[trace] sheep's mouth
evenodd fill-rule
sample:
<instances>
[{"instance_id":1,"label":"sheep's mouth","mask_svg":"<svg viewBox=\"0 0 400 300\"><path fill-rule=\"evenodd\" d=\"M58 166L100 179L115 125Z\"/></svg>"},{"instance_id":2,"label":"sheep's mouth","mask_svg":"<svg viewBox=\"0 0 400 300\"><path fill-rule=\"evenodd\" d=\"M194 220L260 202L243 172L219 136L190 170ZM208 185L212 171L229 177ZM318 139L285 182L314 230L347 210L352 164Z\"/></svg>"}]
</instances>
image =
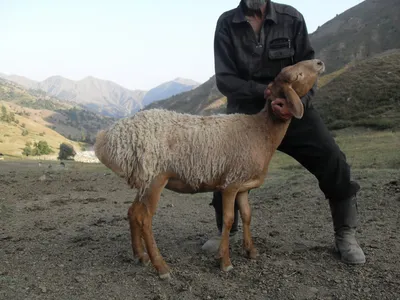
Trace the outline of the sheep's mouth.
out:
<instances>
[{"instance_id":1,"label":"sheep's mouth","mask_svg":"<svg viewBox=\"0 0 400 300\"><path fill-rule=\"evenodd\" d=\"M320 75L325 72L325 64L324 64L319 68L318 73Z\"/></svg>"}]
</instances>

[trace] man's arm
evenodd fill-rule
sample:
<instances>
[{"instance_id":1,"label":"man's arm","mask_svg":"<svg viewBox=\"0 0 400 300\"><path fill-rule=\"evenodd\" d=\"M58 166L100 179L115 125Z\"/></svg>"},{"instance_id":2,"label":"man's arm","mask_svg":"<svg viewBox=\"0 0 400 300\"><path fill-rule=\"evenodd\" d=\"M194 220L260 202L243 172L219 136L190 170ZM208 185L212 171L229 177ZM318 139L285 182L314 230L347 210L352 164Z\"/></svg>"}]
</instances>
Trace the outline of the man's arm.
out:
<instances>
[{"instance_id":1,"label":"man's arm","mask_svg":"<svg viewBox=\"0 0 400 300\"><path fill-rule=\"evenodd\" d=\"M226 96L243 100L258 98L264 98L264 92L268 85L258 83L252 80L247 81L242 79L238 76L238 71L234 59L234 50L230 37L217 26L214 39L214 53L215 65L216 83L220 92Z\"/></svg>"},{"instance_id":2,"label":"man's arm","mask_svg":"<svg viewBox=\"0 0 400 300\"><path fill-rule=\"evenodd\" d=\"M295 54L294 57L294 63L301 61L315 58L315 52L310 43L308 32L306 24L302 15L298 21L295 29L296 35L294 39ZM310 102L315 95L316 87L316 83L311 90L303 97L301 98L302 104L303 102L305 108L307 108Z\"/></svg>"}]
</instances>

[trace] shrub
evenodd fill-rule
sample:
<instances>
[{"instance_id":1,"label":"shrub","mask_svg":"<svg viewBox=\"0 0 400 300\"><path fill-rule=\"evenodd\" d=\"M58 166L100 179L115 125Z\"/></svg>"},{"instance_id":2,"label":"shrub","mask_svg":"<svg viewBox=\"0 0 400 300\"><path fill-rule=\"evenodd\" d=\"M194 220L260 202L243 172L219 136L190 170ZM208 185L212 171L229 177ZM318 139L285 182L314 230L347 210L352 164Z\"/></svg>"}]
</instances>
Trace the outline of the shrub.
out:
<instances>
[{"instance_id":1,"label":"shrub","mask_svg":"<svg viewBox=\"0 0 400 300\"><path fill-rule=\"evenodd\" d=\"M351 126L352 124L352 122L347 120L336 120L328 124L328 128L332 130L334 130L343 129Z\"/></svg>"},{"instance_id":2,"label":"shrub","mask_svg":"<svg viewBox=\"0 0 400 300\"><path fill-rule=\"evenodd\" d=\"M382 130L394 128L396 126L396 122L394 120L382 118L376 118L372 119L362 120L356 122L355 124L356 126L360 126L372 128L379 130Z\"/></svg>"},{"instance_id":3,"label":"shrub","mask_svg":"<svg viewBox=\"0 0 400 300\"><path fill-rule=\"evenodd\" d=\"M53 151L50 147L46 141L40 141L34 143L34 147L32 153L34 155L46 155L52 153Z\"/></svg>"},{"instance_id":4,"label":"shrub","mask_svg":"<svg viewBox=\"0 0 400 300\"><path fill-rule=\"evenodd\" d=\"M30 155L35 156L46 155L54 152L50 147L46 141L38 141L40 142L35 142L32 148L32 144L31 142L27 142L25 147L22 152L23 155L28 156Z\"/></svg>"},{"instance_id":5,"label":"shrub","mask_svg":"<svg viewBox=\"0 0 400 300\"><path fill-rule=\"evenodd\" d=\"M60 149L58 157L59 160L65 160L73 158L76 154L76 153L72 145L71 144L63 143L60 145Z\"/></svg>"},{"instance_id":6,"label":"shrub","mask_svg":"<svg viewBox=\"0 0 400 300\"><path fill-rule=\"evenodd\" d=\"M32 154L32 150L31 146L27 146L23 149L22 153L23 155L28 156Z\"/></svg>"}]
</instances>

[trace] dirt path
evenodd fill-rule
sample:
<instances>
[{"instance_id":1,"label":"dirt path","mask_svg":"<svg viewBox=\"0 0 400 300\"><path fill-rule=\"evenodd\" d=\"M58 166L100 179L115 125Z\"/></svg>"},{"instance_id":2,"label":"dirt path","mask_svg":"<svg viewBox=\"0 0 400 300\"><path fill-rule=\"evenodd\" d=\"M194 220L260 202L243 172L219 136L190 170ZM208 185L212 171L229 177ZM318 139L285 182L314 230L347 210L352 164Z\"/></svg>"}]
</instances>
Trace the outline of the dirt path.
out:
<instances>
[{"instance_id":1,"label":"dirt path","mask_svg":"<svg viewBox=\"0 0 400 300\"><path fill-rule=\"evenodd\" d=\"M39 167L37 162L13 163L2 161L0 165L0 299L242 299L400 299L400 170L356 170L355 175L363 187L359 203L361 225L357 236L367 256L367 265L360 267L350 267L342 264L332 252L332 225L327 204L312 177L303 170L281 171L271 174L264 188L251 193L253 213L252 231L256 245L261 255L258 261L250 262L241 255L241 241L232 245L231 253L234 270L228 274L221 273L214 258L201 252L200 246L216 231L213 210L210 206L210 194L189 196L164 191L154 222L155 238L164 257L173 270L173 279L169 282L160 281L152 267L143 267L134 263L130 246L129 229L126 217L128 208L134 195L121 180L106 170L93 165L67 164L65 169L55 164L49 169L47 164Z\"/></svg>"}]
</instances>

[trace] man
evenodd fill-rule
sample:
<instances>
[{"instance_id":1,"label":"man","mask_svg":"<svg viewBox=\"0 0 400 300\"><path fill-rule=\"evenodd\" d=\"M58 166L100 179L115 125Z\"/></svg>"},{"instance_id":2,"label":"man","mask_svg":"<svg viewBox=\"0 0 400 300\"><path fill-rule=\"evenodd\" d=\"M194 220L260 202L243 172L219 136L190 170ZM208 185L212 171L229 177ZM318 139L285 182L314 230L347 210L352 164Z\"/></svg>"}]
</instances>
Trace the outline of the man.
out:
<instances>
[{"instance_id":1,"label":"man","mask_svg":"<svg viewBox=\"0 0 400 300\"><path fill-rule=\"evenodd\" d=\"M314 51L310 44L306 25L302 15L291 6L275 3L269 0L242 0L237 8L223 13L217 21L214 44L216 80L218 88L227 98L227 114L238 113L254 114L262 109L269 94L267 84L273 80L283 67L305 60L314 58ZM350 180L350 169L346 159L311 103L315 91L315 87L301 99L305 109L304 117L300 120L293 118L286 135L278 149L294 158L318 179L319 187L329 201L335 235L335 247L341 256L342 261L349 264L365 264L365 256L355 237L357 222L357 210L356 195L360 188L358 184ZM215 192L212 203L215 209L218 230L221 234L223 221L221 193ZM285 99L278 99L271 103L274 114L281 118L289 118L290 114ZM220 240L220 235L212 238L203 245L204 250L217 252ZM234 222L231 232L232 236L236 234L238 222L238 209L236 205Z\"/></svg>"}]
</instances>

